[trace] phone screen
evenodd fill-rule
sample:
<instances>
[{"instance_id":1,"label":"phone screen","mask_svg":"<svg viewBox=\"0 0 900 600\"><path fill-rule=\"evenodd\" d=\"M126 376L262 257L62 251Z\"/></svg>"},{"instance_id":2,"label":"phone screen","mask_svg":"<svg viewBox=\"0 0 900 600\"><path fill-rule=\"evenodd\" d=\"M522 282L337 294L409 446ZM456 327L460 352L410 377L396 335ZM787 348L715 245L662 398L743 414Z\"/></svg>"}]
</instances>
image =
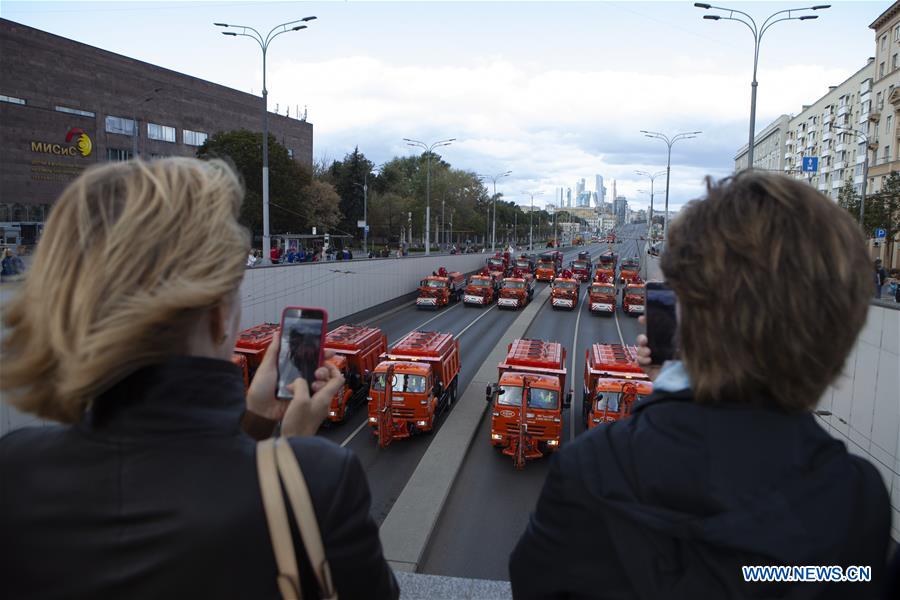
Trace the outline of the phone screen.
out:
<instances>
[{"instance_id":1,"label":"phone screen","mask_svg":"<svg viewBox=\"0 0 900 600\"><path fill-rule=\"evenodd\" d=\"M325 323L324 313L318 310L296 309L290 308L285 310L282 318L281 337L278 364L278 381L277 398L290 399L294 396L286 387L298 377L303 377L310 386L314 380L314 373L320 365L322 336Z\"/></svg>"},{"instance_id":2,"label":"phone screen","mask_svg":"<svg viewBox=\"0 0 900 600\"><path fill-rule=\"evenodd\" d=\"M676 309L676 298L674 292L663 284L658 282L648 282L646 286L646 320L648 344L651 352L652 364L661 364L668 360L672 360L675 355L675 337L677 324Z\"/></svg>"}]
</instances>

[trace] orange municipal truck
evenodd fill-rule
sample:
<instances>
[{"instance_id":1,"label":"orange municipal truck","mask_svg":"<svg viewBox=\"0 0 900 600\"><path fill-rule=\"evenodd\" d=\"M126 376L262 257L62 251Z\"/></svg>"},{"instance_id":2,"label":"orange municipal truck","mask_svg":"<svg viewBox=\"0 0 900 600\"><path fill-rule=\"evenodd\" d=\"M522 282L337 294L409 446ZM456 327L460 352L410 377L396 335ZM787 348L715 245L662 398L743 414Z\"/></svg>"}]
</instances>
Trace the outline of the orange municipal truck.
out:
<instances>
[{"instance_id":1,"label":"orange municipal truck","mask_svg":"<svg viewBox=\"0 0 900 600\"><path fill-rule=\"evenodd\" d=\"M640 274L640 262L638 258L630 258L622 260L620 270L619 283L625 283Z\"/></svg>"},{"instance_id":2,"label":"orange municipal truck","mask_svg":"<svg viewBox=\"0 0 900 600\"><path fill-rule=\"evenodd\" d=\"M433 430L436 418L443 410L448 410L456 399L460 366L459 343L450 333L413 331L401 339L386 353L379 356L380 362L373 372L368 397L368 422L381 447L386 447L395 439L406 438L418 432L429 432Z\"/></svg>"},{"instance_id":3,"label":"orange municipal truck","mask_svg":"<svg viewBox=\"0 0 900 600\"><path fill-rule=\"evenodd\" d=\"M502 448L504 454L512 457L516 468L520 469L525 466L526 460L540 457L559 448L562 429L562 409L571 403L571 394L566 387L565 350L560 343L526 339L516 339L509 345L506 359L498 365L498 382L487 387L486 400L492 404L491 441L493 446Z\"/></svg>"},{"instance_id":4,"label":"orange municipal truck","mask_svg":"<svg viewBox=\"0 0 900 600\"><path fill-rule=\"evenodd\" d=\"M490 304L497 299L499 292L499 281L492 275L481 274L470 276L468 283L464 291L463 300L465 305L475 305L482 306Z\"/></svg>"},{"instance_id":5,"label":"orange municipal truck","mask_svg":"<svg viewBox=\"0 0 900 600\"><path fill-rule=\"evenodd\" d=\"M653 390L651 381L637 363L636 346L624 346L620 344L595 344L586 351L586 357L583 387L583 418L587 429L605 422L618 420L629 415L634 402L651 394Z\"/></svg>"},{"instance_id":6,"label":"orange municipal truck","mask_svg":"<svg viewBox=\"0 0 900 600\"><path fill-rule=\"evenodd\" d=\"M516 309L525 307L529 303L533 296L534 288L534 278L529 274L522 273L516 268L512 277L504 278L500 290L500 296L498 300L498 308L511 308Z\"/></svg>"},{"instance_id":7,"label":"orange municipal truck","mask_svg":"<svg viewBox=\"0 0 900 600\"><path fill-rule=\"evenodd\" d=\"M232 356L232 362L242 370L246 390L271 343L275 333L279 330L279 325L272 323L264 323L244 330L239 333Z\"/></svg>"},{"instance_id":8,"label":"orange municipal truck","mask_svg":"<svg viewBox=\"0 0 900 600\"><path fill-rule=\"evenodd\" d=\"M503 277L507 276L510 266L510 260L509 253L503 253L497 252L494 256L487 259L486 262L486 266L491 273L498 273Z\"/></svg>"},{"instance_id":9,"label":"orange municipal truck","mask_svg":"<svg viewBox=\"0 0 900 600\"><path fill-rule=\"evenodd\" d=\"M345 380L344 387L332 400L327 419L332 422L339 422L343 421L351 405L365 397L371 374L379 362L379 356L387 351L387 339L380 329L355 325L341 325L327 334L324 346L325 350L332 350L336 355L328 360L343 373Z\"/></svg>"},{"instance_id":10,"label":"orange municipal truck","mask_svg":"<svg viewBox=\"0 0 900 600\"><path fill-rule=\"evenodd\" d=\"M617 302L615 285L611 278L597 281L595 277L588 290L589 296L589 310L593 313L606 313L612 315L615 311Z\"/></svg>"},{"instance_id":11,"label":"orange municipal truck","mask_svg":"<svg viewBox=\"0 0 900 600\"><path fill-rule=\"evenodd\" d=\"M645 313L645 301L646 289L645 282L637 275L627 281L622 290L622 306L624 314L638 316Z\"/></svg>"},{"instance_id":12,"label":"orange municipal truck","mask_svg":"<svg viewBox=\"0 0 900 600\"><path fill-rule=\"evenodd\" d=\"M439 308L445 306L451 302L458 302L462 297L466 283L464 275L459 271L449 272L442 266L438 271L422 280L419 286L419 294L416 300L417 307L424 308Z\"/></svg>"},{"instance_id":13,"label":"orange municipal truck","mask_svg":"<svg viewBox=\"0 0 900 600\"><path fill-rule=\"evenodd\" d=\"M572 310L576 309L579 300L580 292L580 281L572 276L571 272L566 269L560 276L555 278L551 285L551 305L552 309L565 308Z\"/></svg>"}]
</instances>

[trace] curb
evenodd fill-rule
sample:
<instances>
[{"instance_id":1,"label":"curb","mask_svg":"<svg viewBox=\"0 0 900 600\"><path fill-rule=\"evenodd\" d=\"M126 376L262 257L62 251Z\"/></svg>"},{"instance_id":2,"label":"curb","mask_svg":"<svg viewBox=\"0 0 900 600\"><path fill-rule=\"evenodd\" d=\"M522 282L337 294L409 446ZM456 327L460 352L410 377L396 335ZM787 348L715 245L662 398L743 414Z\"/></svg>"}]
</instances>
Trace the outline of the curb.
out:
<instances>
[{"instance_id":1,"label":"curb","mask_svg":"<svg viewBox=\"0 0 900 600\"><path fill-rule=\"evenodd\" d=\"M476 373L426 451L380 528L380 536L385 558L394 570L404 572L416 572L452 487L488 406L484 398L485 387L496 380L496 367L506 354L508 344L514 339L523 336L550 295L550 287L546 286L510 325L501 339Z\"/></svg>"}]
</instances>

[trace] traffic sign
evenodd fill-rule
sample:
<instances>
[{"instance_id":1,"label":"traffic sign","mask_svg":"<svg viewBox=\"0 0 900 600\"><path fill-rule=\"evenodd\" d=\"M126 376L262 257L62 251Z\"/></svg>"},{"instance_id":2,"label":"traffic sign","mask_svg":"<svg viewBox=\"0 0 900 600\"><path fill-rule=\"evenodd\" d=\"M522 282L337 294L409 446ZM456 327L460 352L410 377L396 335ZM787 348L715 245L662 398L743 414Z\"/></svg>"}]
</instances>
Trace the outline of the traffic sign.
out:
<instances>
[{"instance_id":1,"label":"traffic sign","mask_svg":"<svg viewBox=\"0 0 900 600\"><path fill-rule=\"evenodd\" d=\"M367 224L364 228L365 232L368 233L369 231L369 227Z\"/></svg>"},{"instance_id":2,"label":"traffic sign","mask_svg":"<svg viewBox=\"0 0 900 600\"><path fill-rule=\"evenodd\" d=\"M819 158L816 156L812 156L808 157L804 156L802 159L802 166L801 168L802 172L818 172L818 162Z\"/></svg>"},{"instance_id":3,"label":"traffic sign","mask_svg":"<svg viewBox=\"0 0 900 600\"><path fill-rule=\"evenodd\" d=\"M357 227L360 228L365 228L366 226L366 221L364 220L358 220L357 223Z\"/></svg>"},{"instance_id":4,"label":"traffic sign","mask_svg":"<svg viewBox=\"0 0 900 600\"><path fill-rule=\"evenodd\" d=\"M881 239L886 237L886 230L882 228L876 228L875 231L875 238Z\"/></svg>"}]
</instances>

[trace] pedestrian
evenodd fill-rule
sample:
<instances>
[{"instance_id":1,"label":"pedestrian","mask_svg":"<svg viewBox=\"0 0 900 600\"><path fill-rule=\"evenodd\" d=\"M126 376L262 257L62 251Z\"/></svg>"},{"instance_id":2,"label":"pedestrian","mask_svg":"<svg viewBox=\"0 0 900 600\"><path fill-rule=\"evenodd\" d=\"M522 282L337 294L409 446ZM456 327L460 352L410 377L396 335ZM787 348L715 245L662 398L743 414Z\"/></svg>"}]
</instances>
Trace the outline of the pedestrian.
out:
<instances>
[{"instance_id":1,"label":"pedestrian","mask_svg":"<svg viewBox=\"0 0 900 600\"><path fill-rule=\"evenodd\" d=\"M887 274L884 268L883 269L881 258L875 260L874 268L875 267L874 279L875 287L875 298L880 299L882 295L882 290Z\"/></svg>"},{"instance_id":2,"label":"pedestrian","mask_svg":"<svg viewBox=\"0 0 900 600\"><path fill-rule=\"evenodd\" d=\"M270 259L272 264L277 264L280 262L281 254L280 246L276 243L270 250Z\"/></svg>"},{"instance_id":3,"label":"pedestrian","mask_svg":"<svg viewBox=\"0 0 900 600\"><path fill-rule=\"evenodd\" d=\"M3 251L2 267L2 271L0 273L3 276L11 276L16 274L15 268L15 264L13 258L12 252L9 248Z\"/></svg>"},{"instance_id":4,"label":"pedestrian","mask_svg":"<svg viewBox=\"0 0 900 600\"><path fill-rule=\"evenodd\" d=\"M255 265L256 261L256 251L251 249L248 255L246 263L246 267L251 268Z\"/></svg>"},{"instance_id":5,"label":"pedestrian","mask_svg":"<svg viewBox=\"0 0 900 600\"><path fill-rule=\"evenodd\" d=\"M666 248L659 265L677 300L676 356L660 368L651 366L654 350L638 335L638 360L654 379L654 395L634 403L631 416L586 430L555 453L535 510L509 561L511 584L514 598L604 597L609 598L881 598L886 581L886 558L890 549L891 511L889 496L878 469L826 432L813 412L825 390L838 378L866 320L871 289L871 264L862 232L847 211L807 184L782 175L748 169L718 183L708 180L706 198L686 205L669 225ZM742 576L742 566L871 566L871 583L751 582ZM829 281L828 301L808 302L821 295L822 281Z\"/></svg>"},{"instance_id":6,"label":"pedestrian","mask_svg":"<svg viewBox=\"0 0 900 600\"><path fill-rule=\"evenodd\" d=\"M4 598L202 598L231 599L291 597L398 598L397 583L382 553L377 525L369 513L370 494L363 468L353 452L315 435L344 379L332 365L317 369L311 383L297 377L290 385L292 400L275 399L279 337L270 344L248 390L232 358L241 320L241 288L250 236L238 220L244 194L238 177L223 160L166 159L104 163L86 170L60 195L49 217L28 278L4 311L0 385L5 401L36 417L58 422L18 429L0 438L0 530L7 548L0 566ZM296 525L265 510L260 488L281 493L277 474L261 483L257 467L257 441L270 437L279 420L282 428L276 446L300 463L310 499L297 502L311 510L320 532L304 528L303 537L321 538L326 562L310 562ZM298 552L284 572L300 573L296 579L280 576L272 539ZM119 241L127 238L130 251L123 257ZM74 251L87 240L90 251Z\"/></svg>"},{"instance_id":7,"label":"pedestrian","mask_svg":"<svg viewBox=\"0 0 900 600\"><path fill-rule=\"evenodd\" d=\"M346 260L353 260L353 258L352 249L348 248L347 249L347 253Z\"/></svg>"}]
</instances>

